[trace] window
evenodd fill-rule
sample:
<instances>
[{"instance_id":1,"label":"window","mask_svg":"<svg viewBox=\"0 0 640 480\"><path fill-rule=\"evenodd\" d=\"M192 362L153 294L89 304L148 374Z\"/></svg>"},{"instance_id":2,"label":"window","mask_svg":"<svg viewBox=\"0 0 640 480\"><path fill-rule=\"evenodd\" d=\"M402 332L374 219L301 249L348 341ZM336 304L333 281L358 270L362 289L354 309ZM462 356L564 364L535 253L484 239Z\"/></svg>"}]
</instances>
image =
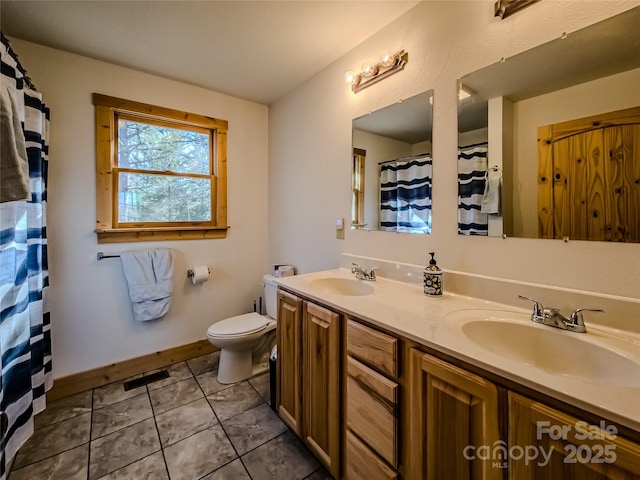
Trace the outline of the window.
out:
<instances>
[{"instance_id":1,"label":"window","mask_svg":"<svg viewBox=\"0 0 640 480\"><path fill-rule=\"evenodd\" d=\"M97 231L99 243L158 240L217 238L226 238L226 149L227 121L102 95L94 93L93 102L96 107Z\"/></svg>"},{"instance_id":2,"label":"window","mask_svg":"<svg viewBox=\"0 0 640 480\"><path fill-rule=\"evenodd\" d=\"M365 201L364 197L365 191L365 171L366 151L358 148L353 148L352 175L352 207L351 220L352 226L359 227L365 227L364 210L364 205Z\"/></svg>"}]
</instances>

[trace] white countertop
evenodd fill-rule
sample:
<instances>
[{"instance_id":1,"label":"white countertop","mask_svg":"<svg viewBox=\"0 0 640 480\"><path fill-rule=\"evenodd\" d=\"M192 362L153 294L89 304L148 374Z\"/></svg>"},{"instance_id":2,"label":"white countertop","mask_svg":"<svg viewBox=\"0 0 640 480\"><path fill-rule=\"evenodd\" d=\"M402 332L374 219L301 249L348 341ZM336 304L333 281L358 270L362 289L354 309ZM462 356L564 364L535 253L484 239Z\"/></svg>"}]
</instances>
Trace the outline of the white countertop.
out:
<instances>
[{"instance_id":1,"label":"white countertop","mask_svg":"<svg viewBox=\"0 0 640 480\"><path fill-rule=\"evenodd\" d=\"M514 321L530 322L531 310L511 306L460 295L447 293L439 297L424 296L422 286L379 277L375 282L363 282L372 287L376 293L360 296L348 296L329 293L314 286L313 280L324 278L355 278L348 269L336 269L276 279L278 284L305 297L359 318L411 340L553 397L640 432L640 336L633 334L587 323L588 332L584 334L565 331L546 326L532 324L533 328L551 329L559 335L584 336L579 339L605 347L632 360L637 366L638 381L631 386L618 386L581 380L569 375L549 372L526 363L506 358L473 342L445 319L447 314L457 311L471 309L508 311Z\"/></svg>"}]
</instances>

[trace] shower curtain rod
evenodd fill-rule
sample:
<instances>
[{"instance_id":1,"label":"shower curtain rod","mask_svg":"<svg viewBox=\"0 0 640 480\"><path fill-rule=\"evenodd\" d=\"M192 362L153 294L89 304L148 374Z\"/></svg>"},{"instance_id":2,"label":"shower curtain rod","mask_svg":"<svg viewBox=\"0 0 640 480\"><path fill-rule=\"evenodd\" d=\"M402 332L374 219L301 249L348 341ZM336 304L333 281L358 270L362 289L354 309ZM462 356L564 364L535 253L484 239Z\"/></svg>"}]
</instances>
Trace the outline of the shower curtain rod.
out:
<instances>
[{"instance_id":1,"label":"shower curtain rod","mask_svg":"<svg viewBox=\"0 0 640 480\"><path fill-rule=\"evenodd\" d=\"M394 159L389 160L380 162L378 162L378 165L383 165L383 164L395 162L404 160L409 159L413 159L426 156L431 155L430 153L420 153L422 154L418 154L409 156L401 157Z\"/></svg>"}]
</instances>

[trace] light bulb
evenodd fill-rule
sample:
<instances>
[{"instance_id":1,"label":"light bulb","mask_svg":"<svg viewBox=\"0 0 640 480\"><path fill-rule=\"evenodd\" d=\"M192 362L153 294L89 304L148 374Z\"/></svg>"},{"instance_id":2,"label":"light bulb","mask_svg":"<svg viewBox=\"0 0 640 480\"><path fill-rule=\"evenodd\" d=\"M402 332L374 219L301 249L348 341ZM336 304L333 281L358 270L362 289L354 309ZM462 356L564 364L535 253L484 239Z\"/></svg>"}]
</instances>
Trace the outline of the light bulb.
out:
<instances>
[{"instance_id":1,"label":"light bulb","mask_svg":"<svg viewBox=\"0 0 640 480\"><path fill-rule=\"evenodd\" d=\"M351 71L350 71L345 74L345 81L351 85L356 85L358 84L360 80L360 76Z\"/></svg>"},{"instance_id":2,"label":"light bulb","mask_svg":"<svg viewBox=\"0 0 640 480\"><path fill-rule=\"evenodd\" d=\"M361 75L367 76L371 76L376 74L377 72L377 66L373 64L369 63L367 63L362 65L361 70Z\"/></svg>"},{"instance_id":3,"label":"light bulb","mask_svg":"<svg viewBox=\"0 0 640 480\"><path fill-rule=\"evenodd\" d=\"M380 61L380 65L384 67L388 67L394 64L396 60L396 59L395 55L388 51L383 55Z\"/></svg>"}]
</instances>

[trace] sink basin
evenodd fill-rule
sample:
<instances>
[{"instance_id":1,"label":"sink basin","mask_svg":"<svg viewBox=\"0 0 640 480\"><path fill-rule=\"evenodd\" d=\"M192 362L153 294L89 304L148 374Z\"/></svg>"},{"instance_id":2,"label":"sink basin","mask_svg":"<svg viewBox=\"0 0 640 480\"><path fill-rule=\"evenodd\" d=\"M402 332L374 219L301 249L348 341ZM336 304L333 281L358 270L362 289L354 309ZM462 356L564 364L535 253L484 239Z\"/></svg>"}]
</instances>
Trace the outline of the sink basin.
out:
<instances>
[{"instance_id":1,"label":"sink basin","mask_svg":"<svg viewBox=\"0 0 640 480\"><path fill-rule=\"evenodd\" d=\"M449 314L445 319L445 325L460 332L471 341L485 350L520 364L533 366L549 374L566 376L576 380L625 387L640 388L640 363L625 351L619 352L603 343L594 343L594 335L569 332L531 322L528 315L512 312L484 310L462 310Z\"/></svg>"},{"instance_id":2,"label":"sink basin","mask_svg":"<svg viewBox=\"0 0 640 480\"><path fill-rule=\"evenodd\" d=\"M369 295L375 292L373 287L361 280L345 278L339 278L329 277L312 280L309 285L319 290L323 293L346 296L358 296Z\"/></svg>"}]
</instances>

